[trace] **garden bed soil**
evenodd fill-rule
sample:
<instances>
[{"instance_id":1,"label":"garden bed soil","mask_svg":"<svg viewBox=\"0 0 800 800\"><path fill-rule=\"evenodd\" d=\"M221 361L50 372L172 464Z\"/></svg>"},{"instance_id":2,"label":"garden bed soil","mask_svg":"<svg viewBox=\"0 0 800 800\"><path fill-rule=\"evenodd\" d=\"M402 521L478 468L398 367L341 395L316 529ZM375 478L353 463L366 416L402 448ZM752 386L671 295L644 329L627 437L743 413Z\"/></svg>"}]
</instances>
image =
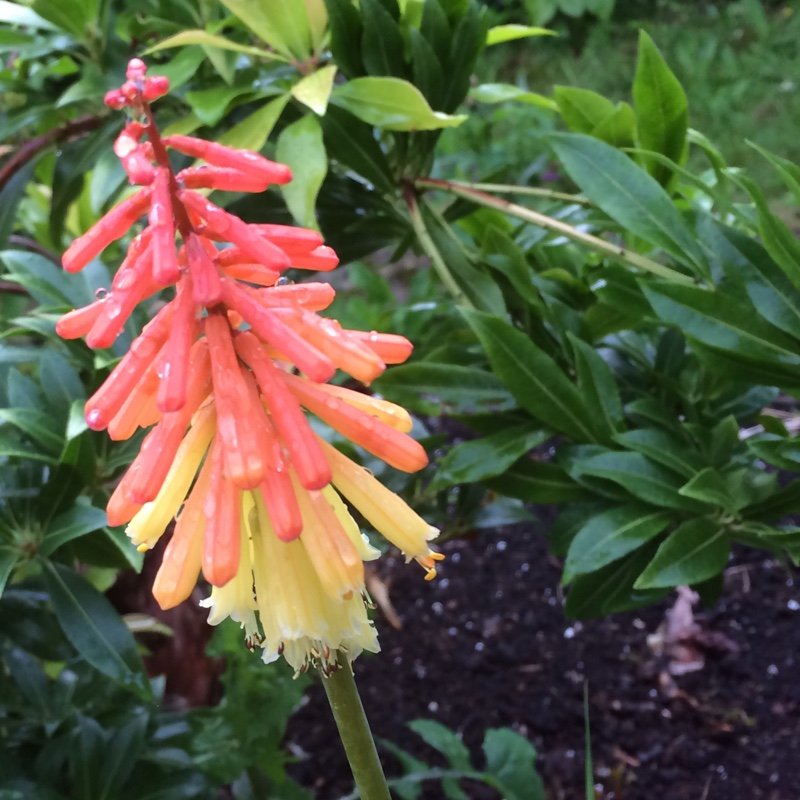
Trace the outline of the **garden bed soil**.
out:
<instances>
[{"instance_id":1,"label":"garden bed soil","mask_svg":"<svg viewBox=\"0 0 800 800\"><path fill-rule=\"evenodd\" d=\"M356 661L356 677L375 736L389 740L432 765L445 766L441 758L406 727L408 721L422 718L440 721L460 734L481 766L480 747L486 728L509 726L530 739L539 753L538 765L551 800L584 800L584 683L588 683L597 800L796 800L800 795L800 689L796 661L800 652L800 596L791 571L764 552L740 551L726 573L724 595L712 609L694 609L700 632L688 653L706 657L702 670L671 676L667 658L657 656L648 642L675 601L674 594L655 607L582 623L565 620L559 588L560 565L548 555L545 538L532 526L522 524L471 540L449 541L442 548L448 557L437 581L426 583L417 567L392 558L379 561L377 576L386 586L403 628L395 630L379 610L376 619L384 652ZM352 781L321 687L316 685L290 721L285 743L298 758L290 772L321 800L333 800L352 791ZM464 787L471 800L498 797L494 791L475 783ZM427 784L423 798L444 798L440 786ZM388 773L399 775L399 763L384 751Z\"/></svg>"}]
</instances>

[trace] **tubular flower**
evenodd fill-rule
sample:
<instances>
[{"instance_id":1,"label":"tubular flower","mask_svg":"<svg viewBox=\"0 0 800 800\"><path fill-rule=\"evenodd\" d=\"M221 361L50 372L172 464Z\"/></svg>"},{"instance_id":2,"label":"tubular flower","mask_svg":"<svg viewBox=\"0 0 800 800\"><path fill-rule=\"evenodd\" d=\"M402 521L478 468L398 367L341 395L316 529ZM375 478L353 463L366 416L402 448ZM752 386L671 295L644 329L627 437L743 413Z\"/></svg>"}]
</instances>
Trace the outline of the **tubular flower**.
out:
<instances>
[{"instance_id":1,"label":"tubular flower","mask_svg":"<svg viewBox=\"0 0 800 800\"><path fill-rule=\"evenodd\" d=\"M130 540L142 550L151 548L176 519L154 586L154 595L164 609L189 597L201 572L212 588L206 605L212 625L229 616L241 624L250 647L262 646L265 662L283 655L298 672L316 664L326 672L335 668L339 650L352 659L363 650L378 651L377 634L368 617L363 562L379 557L348 510L354 507L382 534L434 578L439 555L428 544L438 533L372 475L314 434L306 414L311 413L350 440L400 470L415 472L427 464L426 452L409 434L412 419L402 407L360 392L327 384L338 368L366 384L410 355L412 345L402 336L344 329L336 322L319 315L335 298L328 283L293 284L280 276L289 267L323 272L335 268L338 258L315 231L274 224L247 224L195 190L259 192L292 179L290 170L259 155L187 136L160 137L148 103L169 91L167 79L147 76L143 62L131 60L124 85L105 96L109 107L132 109L131 118L113 146L132 184L140 187L70 246L63 257L64 269L75 273L144 219L108 292L89 305L62 316L56 329L63 338L85 337L90 347L110 347L138 305L167 289L171 295L85 406L88 426L127 440L140 428L149 428L140 451L110 497L107 510L110 525L126 524ZM206 163L174 172L169 164L168 148Z\"/></svg>"}]
</instances>

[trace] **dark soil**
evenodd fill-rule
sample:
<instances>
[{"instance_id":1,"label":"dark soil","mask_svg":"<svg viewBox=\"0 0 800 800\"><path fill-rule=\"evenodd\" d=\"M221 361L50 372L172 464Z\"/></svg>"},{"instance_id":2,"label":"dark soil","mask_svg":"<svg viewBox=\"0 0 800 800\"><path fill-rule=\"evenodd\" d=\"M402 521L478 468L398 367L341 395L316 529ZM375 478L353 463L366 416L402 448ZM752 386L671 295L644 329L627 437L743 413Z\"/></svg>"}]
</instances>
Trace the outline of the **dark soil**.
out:
<instances>
[{"instance_id":1,"label":"dark soil","mask_svg":"<svg viewBox=\"0 0 800 800\"><path fill-rule=\"evenodd\" d=\"M596 796L605 800L793 800L800 798L800 691L796 662L800 655L800 596L788 568L761 553L741 552L726 573L725 594L712 610L696 609L696 616L709 638L725 644L716 655L709 652L704 669L675 678L671 686L646 640L658 627L675 596L650 609L579 623L563 619L559 564L548 556L544 537L529 526L518 526L472 541L453 541L442 546L448 557L437 581L426 584L417 568L392 559L380 561L379 574L404 625L397 631L378 613L383 653L356 661L356 676L374 732L433 765L445 765L405 724L423 717L444 723L462 736L480 767L480 746L486 728L509 726L530 739L539 753L538 765L552 800L584 800L584 682L588 680ZM291 719L286 742L301 759L292 767L293 776L315 791L316 800L334 800L352 790L352 781L320 686L313 686L308 701ZM464 787L471 800L498 796L482 785ZM437 785L428 785L424 798L445 797ZM399 764L388 754L385 761L390 774L399 775Z\"/></svg>"}]
</instances>

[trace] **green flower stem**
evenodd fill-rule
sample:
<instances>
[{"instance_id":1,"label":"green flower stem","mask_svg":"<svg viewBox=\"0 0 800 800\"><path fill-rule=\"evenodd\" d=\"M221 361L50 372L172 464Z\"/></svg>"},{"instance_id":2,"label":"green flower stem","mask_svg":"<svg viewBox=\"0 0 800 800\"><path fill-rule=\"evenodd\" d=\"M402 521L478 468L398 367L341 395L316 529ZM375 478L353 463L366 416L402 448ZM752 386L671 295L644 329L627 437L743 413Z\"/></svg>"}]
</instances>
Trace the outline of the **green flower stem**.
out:
<instances>
[{"instance_id":1,"label":"green flower stem","mask_svg":"<svg viewBox=\"0 0 800 800\"><path fill-rule=\"evenodd\" d=\"M428 232L419 209L416 194L412 186L406 185L404 189L404 195L408 208L412 226L422 247L431 260L434 269L442 282L458 304L467 307L475 307L459 286L453 277L436 245Z\"/></svg>"},{"instance_id":2,"label":"green flower stem","mask_svg":"<svg viewBox=\"0 0 800 800\"><path fill-rule=\"evenodd\" d=\"M484 207L492 208L536 226L556 232L576 242L625 262L643 272L647 272L680 283L694 283L692 278L639 254L582 231L559 220L472 188L447 181L428 178L416 180L416 187L439 190L464 198Z\"/></svg>"},{"instance_id":3,"label":"green flower stem","mask_svg":"<svg viewBox=\"0 0 800 800\"><path fill-rule=\"evenodd\" d=\"M473 183L462 181L449 181L452 185L489 193L500 194L506 194L522 196L529 196L581 205L591 205L591 201L586 196L556 191L538 187L520 186L508 184L486 183Z\"/></svg>"},{"instance_id":4,"label":"green flower stem","mask_svg":"<svg viewBox=\"0 0 800 800\"><path fill-rule=\"evenodd\" d=\"M391 800L383 770L356 685L351 667L346 658L340 652L339 657L339 668L327 677L323 673L322 680L356 785L362 800Z\"/></svg>"}]
</instances>

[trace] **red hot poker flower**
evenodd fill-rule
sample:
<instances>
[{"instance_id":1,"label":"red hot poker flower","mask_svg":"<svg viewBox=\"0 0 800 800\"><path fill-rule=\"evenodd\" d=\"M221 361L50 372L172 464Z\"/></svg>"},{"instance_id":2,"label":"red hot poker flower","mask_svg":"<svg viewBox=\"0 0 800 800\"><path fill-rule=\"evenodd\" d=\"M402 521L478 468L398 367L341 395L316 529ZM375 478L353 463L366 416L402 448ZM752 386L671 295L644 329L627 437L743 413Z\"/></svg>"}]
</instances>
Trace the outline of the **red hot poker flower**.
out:
<instances>
[{"instance_id":1,"label":"red hot poker flower","mask_svg":"<svg viewBox=\"0 0 800 800\"><path fill-rule=\"evenodd\" d=\"M363 649L377 649L376 635L365 613L363 561L377 557L350 514L342 496L357 506L374 525L433 577L438 556L427 543L436 533L393 493L314 434L304 408L365 449L399 469L416 472L428 463L424 450L408 435L412 420L402 408L358 392L326 384L339 368L366 384L382 373L387 363L401 363L410 356L411 344L401 336L349 330L317 314L333 301L334 291L328 284L281 285L280 274L289 267L324 272L334 268L339 260L316 231L275 224L247 224L194 189L255 192L292 180L289 168L256 154L186 136L160 137L148 103L169 89L165 78L147 77L144 63L131 60L124 85L105 97L111 108L131 108L132 118L113 145L132 183L142 186L69 246L62 260L67 271L77 272L145 218L145 228L135 236L107 295L60 318L56 330L65 338L85 337L90 347L110 347L138 304L172 286L174 292L86 405L87 424L119 440L152 425L139 453L115 489L107 508L110 525L127 524L129 536L141 549L151 547L183 506L153 589L165 609L188 597L200 571L214 587L210 601L212 624L229 615L242 623L252 644L262 644L266 661L283 654L300 671L314 661L327 670L335 667L338 648L354 657ZM166 152L170 148L206 163L174 173Z\"/></svg>"}]
</instances>

